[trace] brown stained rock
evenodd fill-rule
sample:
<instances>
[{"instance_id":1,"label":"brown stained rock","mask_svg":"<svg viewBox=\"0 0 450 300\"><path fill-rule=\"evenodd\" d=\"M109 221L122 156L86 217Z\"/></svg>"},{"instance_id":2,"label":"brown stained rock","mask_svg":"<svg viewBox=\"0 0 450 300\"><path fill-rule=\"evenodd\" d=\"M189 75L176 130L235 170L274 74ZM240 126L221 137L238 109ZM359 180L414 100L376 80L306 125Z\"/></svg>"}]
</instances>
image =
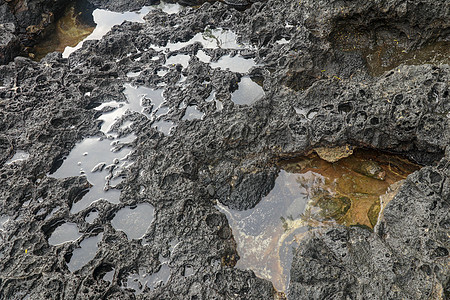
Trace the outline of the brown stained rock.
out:
<instances>
[{"instance_id":1,"label":"brown stained rock","mask_svg":"<svg viewBox=\"0 0 450 300\"><path fill-rule=\"evenodd\" d=\"M315 151L319 156L321 158L328 162L332 163L336 162L341 159L349 156L353 154L353 147L348 145L344 145L346 146L333 147L335 148L322 147L314 148L313 151Z\"/></svg>"},{"instance_id":2,"label":"brown stained rock","mask_svg":"<svg viewBox=\"0 0 450 300\"><path fill-rule=\"evenodd\" d=\"M397 156L367 150L359 149L352 156L348 156L335 162L330 162L314 154L282 163L281 167L288 171L303 174L310 172L322 180L309 180L305 176L304 181L299 181L300 185L308 189L311 200L306 211L307 219L321 221L334 220L338 223L348 225L362 225L372 228L377 222L380 209L380 197L389 198L384 194L394 187L398 187L397 182L403 180L409 174L418 169L418 166ZM320 153L325 153L325 157L331 160L348 153L344 147L332 148L329 152L325 147ZM314 208L321 209L314 213ZM387 195L393 197L395 193Z\"/></svg>"}]
</instances>

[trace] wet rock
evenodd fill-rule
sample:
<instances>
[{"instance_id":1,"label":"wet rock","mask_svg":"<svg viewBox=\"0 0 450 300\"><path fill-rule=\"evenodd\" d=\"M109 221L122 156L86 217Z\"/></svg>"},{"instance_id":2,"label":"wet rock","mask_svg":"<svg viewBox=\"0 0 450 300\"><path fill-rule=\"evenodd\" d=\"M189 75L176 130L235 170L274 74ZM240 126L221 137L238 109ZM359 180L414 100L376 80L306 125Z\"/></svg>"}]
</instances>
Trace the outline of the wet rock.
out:
<instances>
[{"instance_id":1,"label":"wet rock","mask_svg":"<svg viewBox=\"0 0 450 300\"><path fill-rule=\"evenodd\" d=\"M361 228L330 228L323 234L312 234L298 250L293 265L289 297L319 299L329 296L357 298L422 298L447 293L448 271L448 200L450 193L448 174L449 110L448 86L450 67L444 63L400 65L377 76L371 74L362 52L345 52L332 38L346 23L344 16L349 15L353 30L371 33L372 24L388 23L386 40L399 32L413 31L406 47L422 47L423 41L417 33L424 33L426 42L448 40L447 2L402 6L399 1L337 3L332 1L270 1L254 2L247 10L240 11L218 2L184 10L175 16L156 10L149 13L141 25L128 22L116 27L99 41L90 41L66 60L57 54L47 55L39 64L22 57L0 67L0 216L8 218L0 246L0 298L89 298L254 299L271 299L275 292L271 283L256 277L251 271L233 268L240 255L227 221L214 205L218 201L230 207L242 209L253 207L273 186L278 169L275 163L280 159L310 152L314 148L349 144L400 153L429 166L411 175L395 197L386 206L374 233ZM136 134L133 142L132 165L122 173L120 204L99 199L77 213L70 213L72 207L92 185L84 175L58 179L50 177L78 142L93 136L124 135ZM124 114L110 132L103 132L99 116L109 112L93 109L105 103L127 101L125 84L163 90L167 112L152 120L150 107L145 111L133 110ZM68 268L80 240L51 246L47 235L60 222L76 224L83 239L101 235L96 254L78 270ZM142 238L132 240L111 225L112 216L124 206L151 205L154 209L154 218ZM230 97L242 77L256 73L261 77L265 95L250 105L236 105ZM215 62L224 57L253 52L252 57L257 65L246 74L213 67L197 58L200 49ZM198 33L212 33L211 27L231 30L237 35L236 49L206 47L201 41L183 46L176 43L187 42ZM157 275L163 264L171 268L168 282L144 288L139 296L125 284L135 274ZM187 106L194 106L205 115L202 119L182 120ZM166 59L175 55L190 56L186 65L164 66ZM152 126L158 121L173 122L176 126L169 135ZM20 150L29 153L29 158L17 164L4 164ZM86 216L95 209L98 218L86 222ZM127 3L112 1L111 6L121 7ZM163 77L157 74L163 67L167 72ZM133 77L126 76L131 72L141 72Z\"/></svg>"},{"instance_id":2,"label":"wet rock","mask_svg":"<svg viewBox=\"0 0 450 300\"><path fill-rule=\"evenodd\" d=\"M321 147L313 149L319 156L321 158L331 163L336 162L340 159L343 158L350 156L353 152L351 146L346 145L346 146L337 147L333 148Z\"/></svg>"}]
</instances>

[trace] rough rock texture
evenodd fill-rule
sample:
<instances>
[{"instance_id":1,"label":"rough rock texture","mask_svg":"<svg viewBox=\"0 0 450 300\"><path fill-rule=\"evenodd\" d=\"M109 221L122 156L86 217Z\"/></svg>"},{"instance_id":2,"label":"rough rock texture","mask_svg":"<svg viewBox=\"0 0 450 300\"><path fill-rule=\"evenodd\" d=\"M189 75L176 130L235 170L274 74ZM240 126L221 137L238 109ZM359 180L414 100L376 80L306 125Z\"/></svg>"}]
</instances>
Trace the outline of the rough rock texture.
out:
<instances>
[{"instance_id":1,"label":"rough rock texture","mask_svg":"<svg viewBox=\"0 0 450 300\"><path fill-rule=\"evenodd\" d=\"M5 64L11 61L18 55L27 56L30 49L40 41L45 39L55 30L53 26L58 19L63 16L66 7L72 3L85 7L105 9L118 12L139 10L144 6L148 6L161 3L161 0L142 0L138 1L120 0L111 1L107 0L79 0L74 2L67 0L0 0L0 35L2 42L0 46L0 64ZM237 9L243 9L248 8L250 4L259 0L224 0L223 2ZM214 2L218 0L169 0L168 3L178 3L182 5L194 6L198 6L206 2Z\"/></svg>"},{"instance_id":2,"label":"rough rock texture","mask_svg":"<svg viewBox=\"0 0 450 300\"><path fill-rule=\"evenodd\" d=\"M323 230L312 233L304 241L296 252L291 272L290 297L303 299L362 299L366 297L374 299L443 299L448 297L448 283L450 279L448 268L449 243L448 232L450 196L448 190L450 167L449 161L444 159L437 167L426 167L410 176L400 190L393 201L389 203L376 229L374 234L358 227Z\"/></svg>"},{"instance_id":3,"label":"rough rock texture","mask_svg":"<svg viewBox=\"0 0 450 300\"><path fill-rule=\"evenodd\" d=\"M44 36L50 25L54 24L55 20L61 17L66 7L70 1L66 0L0 0L0 35L2 42L0 46L0 64L4 64L9 62L15 57L21 54L23 55L27 53L26 49L34 45L38 40Z\"/></svg>"},{"instance_id":4,"label":"rough rock texture","mask_svg":"<svg viewBox=\"0 0 450 300\"><path fill-rule=\"evenodd\" d=\"M450 104L449 91L450 65L401 65L376 77L371 76L362 49L375 41L369 29L381 22L386 25L384 39L401 37L403 32L413 32L404 47L421 47L424 42L448 42L449 2L420 1L372 1L368 4L352 1L275 1L257 2L243 12L221 3L206 3L197 9L187 8L175 16L158 11L151 11L143 24L126 23L116 27L100 41L90 41L67 59L52 53L38 63L22 58L0 68L0 215L11 218L1 232L0 257L0 298L21 299L27 295L32 299L271 299L276 294L270 282L257 278L251 271L232 268L239 256L227 218L214 207L217 201L236 209L252 208L273 186L278 170L274 162L307 152L318 147L347 145L375 148L403 154L418 162L429 166L409 176L401 190L386 208L374 233L363 229L338 227L311 233L297 251L294 259L288 296L293 299L397 299L443 299L449 292L449 215ZM114 128L117 134L135 133L137 139L132 143L134 164L125 171L120 204L98 201L79 213L69 214L73 203L82 198L89 184L84 176L56 179L48 176L79 141L88 136L103 136L95 107L110 100L125 101L124 86L127 82L152 88L165 84L164 95L171 111L161 119L171 120L178 125L169 137L151 127L153 121L136 112L130 112L123 118L134 122L129 129ZM228 54L254 58L258 65L245 74L215 68L195 57L202 46L199 42L164 55L154 47L187 40L208 27L233 30L243 45L242 49L203 49L215 61ZM155 207L155 218L143 239L129 241L123 232L114 230L110 222L119 208L148 202ZM144 269L148 274L157 273L164 261L168 261L171 275L167 283L143 290L138 296L125 284L129 275ZM80 241L104 233L95 257L74 274L68 270L67 262ZM231 96L244 74L263 84L265 96L250 106L234 104ZM53 246L48 243L48 237L60 222L75 222L83 236L76 242ZM366 32L370 38L362 40L355 51L343 51L333 37L348 21L356 31ZM201 120L181 120L186 110L182 103L197 106L206 116ZM178 54L190 55L189 66L162 66L169 57ZM19 163L5 164L19 149L28 152L31 158ZM212 91L224 108L218 111L215 102L206 101ZM93 223L86 222L85 217L95 209L100 215ZM111 282L102 278L112 268L115 272ZM131 71L141 71L137 77L126 76ZM160 68L169 71L163 77L157 74ZM180 83L181 74L187 79Z\"/></svg>"},{"instance_id":5,"label":"rough rock texture","mask_svg":"<svg viewBox=\"0 0 450 300\"><path fill-rule=\"evenodd\" d=\"M1 42L0 47L0 64L4 64L10 61L20 49L19 41L15 35L14 36L15 27L13 23L5 23L0 25L0 38Z\"/></svg>"}]
</instances>

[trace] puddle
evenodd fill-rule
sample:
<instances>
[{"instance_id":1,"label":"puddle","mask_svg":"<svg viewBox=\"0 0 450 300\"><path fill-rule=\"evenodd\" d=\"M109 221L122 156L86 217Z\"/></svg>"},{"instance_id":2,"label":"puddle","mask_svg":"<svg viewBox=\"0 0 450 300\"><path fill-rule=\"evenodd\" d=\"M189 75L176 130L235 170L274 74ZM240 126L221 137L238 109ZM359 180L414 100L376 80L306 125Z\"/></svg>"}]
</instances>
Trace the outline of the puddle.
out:
<instances>
[{"instance_id":1,"label":"puddle","mask_svg":"<svg viewBox=\"0 0 450 300\"><path fill-rule=\"evenodd\" d=\"M210 64L212 68L219 68L224 70L227 69L231 71L232 72L243 73L247 73L252 67L256 66L254 59L247 59L243 57L238 55L234 56L227 55L222 57L216 62L213 62Z\"/></svg>"},{"instance_id":2,"label":"puddle","mask_svg":"<svg viewBox=\"0 0 450 300\"><path fill-rule=\"evenodd\" d=\"M202 112L198 110L196 106L188 106L182 119L183 120L188 120L203 119L203 118L205 114Z\"/></svg>"},{"instance_id":3,"label":"puddle","mask_svg":"<svg viewBox=\"0 0 450 300\"><path fill-rule=\"evenodd\" d=\"M209 95L207 99L205 99L206 102L210 102L214 100L215 102L216 107L216 111L221 111L223 109L223 105L221 101L216 99L216 95L215 91L212 91L210 95Z\"/></svg>"},{"instance_id":4,"label":"puddle","mask_svg":"<svg viewBox=\"0 0 450 300\"><path fill-rule=\"evenodd\" d=\"M123 138L112 140L104 138L92 137L87 138L75 146L63 163L61 167L54 173L49 176L59 178L63 178L82 175L87 177L87 179L92 186L86 194L78 201L73 204L70 212L73 214L77 213L88 207L94 202L100 199L104 199L115 204L119 203L120 190L114 189L112 183L113 178L115 184L119 183L122 179L121 172L132 163L127 159L132 150L127 147L122 147L125 143L129 143L136 138L133 134Z\"/></svg>"},{"instance_id":5,"label":"puddle","mask_svg":"<svg viewBox=\"0 0 450 300\"><path fill-rule=\"evenodd\" d=\"M235 103L241 105L250 105L263 97L264 97L265 93L262 87L256 83L250 78L250 77L246 76L241 78L237 90L233 92L231 96L231 100Z\"/></svg>"},{"instance_id":6,"label":"puddle","mask_svg":"<svg viewBox=\"0 0 450 300\"><path fill-rule=\"evenodd\" d=\"M189 265L188 265L184 267L184 271L183 275L186 277L188 277L194 275L195 272L193 267Z\"/></svg>"},{"instance_id":7,"label":"puddle","mask_svg":"<svg viewBox=\"0 0 450 300\"><path fill-rule=\"evenodd\" d=\"M58 226L53 232L47 242L51 245L58 245L69 242L72 242L76 240L82 236L79 232L76 224L74 223L62 223L64 224Z\"/></svg>"},{"instance_id":8,"label":"puddle","mask_svg":"<svg viewBox=\"0 0 450 300\"><path fill-rule=\"evenodd\" d=\"M171 240L169 243L169 249L170 253L174 253L172 252L179 246L181 242L180 242L177 240Z\"/></svg>"},{"instance_id":9,"label":"puddle","mask_svg":"<svg viewBox=\"0 0 450 300\"><path fill-rule=\"evenodd\" d=\"M182 65L184 69L185 68L188 67L189 63L190 57L189 55L179 54L178 55L174 55L169 57L166 61L165 65L168 66L175 66L178 64Z\"/></svg>"},{"instance_id":10,"label":"puddle","mask_svg":"<svg viewBox=\"0 0 450 300\"><path fill-rule=\"evenodd\" d=\"M206 28L204 32L198 33L192 38L188 42L167 43L167 45L162 47L154 45L152 48L158 51L166 50L173 51L179 50L189 45L193 44L197 42L201 43L204 48L209 48L216 49L214 48L231 49L239 49L245 47L250 47L246 44L241 44L237 42L237 35L229 30L219 28L215 29Z\"/></svg>"},{"instance_id":11,"label":"puddle","mask_svg":"<svg viewBox=\"0 0 450 300\"><path fill-rule=\"evenodd\" d=\"M5 226L8 222L10 220L9 216L0 216L0 238L2 237L1 232L5 230Z\"/></svg>"},{"instance_id":12,"label":"puddle","mask_svg":"<svg viewBox=\"0 0 450 300\"><path fill-rule=\"evenodd\" d=\"M213 49L221 48L224 49L235 49L253 48L247 44L241 44L237 42L237 35L229 30L220 29L213 29L207 28L201 33L197 33L193 38L186 42L168 43L164 47L153 45L152 48L158 51L163 51L167 54L172 51L180 50L181 49L196 42L201 43L204 48ZM199 50L196 55L201 62L210 63L212 68L228 69L233 72L243 73L247 73L252 67L256 66L255 60L253 58L247 59L239 55L232 56L230 55L226 55L222 57L216 62L211 62L211 58L204 50ZM179 55L171 56L167 59L165 66L170 66L180 64L185 68L189 65L190 55ZM163 71L159 71L158 75L160 76L165 74Z\"/></svg>"},{"instance_id":13,"label":"puddle","mask_svg":"<svg viewBox=\"0 0 450 300\"><path fill-rule=\"evenodd\" d=\"M87 4L82 1L78 1L77 4L73 4L67 7L65 14L50 27L51 32L48 32L48 36L36 45L32 50L32 55L34 59L39 60L49 53L54 51L63 52L66 47L75 47L80 42L93 33L95 26L94 20L92 16L92 9L89 9Z\"/></svg>"},{"instance_id":14,"label":"puddle","mask_svg":"<svg viewBox=\"0 0 450 300\"><path fill-rule=\"evenodd\" d=\"M168 70L158 70L157 73L158 76L161 77L165 76L168 72Z\"/></svg>"},{"instance_id":15,"label":"puddle","mask_svg":"<svg viewBox=\"0 0 450 300\"><path fill-rule=\"evenodd\" d=\"M102 104L94 109L104 112L97 119L103 122L100 129L103 133L107 134L108 138L89 137L78 143L63 162L63 163L50 177L63 178L84 175L92 186L81 199L73 203L70 213L74 214L86 209L95 201L103 199L115 204L119 204L120 190L114 188L123 180L123 171L133 163L128 159L132 151L128 146L135 139L135 135L131 134L120 138L112 129L117 121L122 121L121 129L129 127L133 122L122 119L128 110L144 114L149 119L153 120L168 113L170 108L164 106L163 89L152 89L145 87L134 87L130 84L125 84L124 93L128 102L119 102L113 101ZM168 136L175 125L172 121L161 120L151 125Z\"/></svg>"},{"instance_id":16,"label":"puddle","mask_svg":"<svg viewBox=\"0 0 450 300\"><path fill-rule=\"evenodd\" d=\"M278 291L285 291L289 278L289 270L292 259L292 248L296 242L296 235L305 232L306 224L297 221L297 227L291 224L291 228L283 226L285 222L299 218L306 207L307 200L296 180L299 174L292 174L282 170L279 175L271 192L258 203L254 209L243 211L232 210L218 204L219 209L226 214L237 244L237 249L240 259L236 264L236 268L253 270L258 277L270 280Z\"/></svg>"},{"instance_id":17,"label":"puddle","mask_svg":"<svg viewBox=\"0 0 450 300\"><path fill-rule=\"evenodd\" d=\"M151 6L147 6L143 7L140 11L134 12L127 12L121 13L109 11L101 9L97 9L93 11L93 17L94 21L97 25L91 34L82 41L75 46L70 47L66 47L63 53L63 57L67 57L76 50L80 48L85 40L100 40L104 35L110 31L113 26L121 24L125 21L140 22L144 22L144 16L148 14L152 10L157 9L161 9L166 13L171 14L178 13L182 8L179 4L161 3L162 4Z\"/></svg>"},{"instance_id":18,"label":"puddle","mask_svg":"<svg viewBox=\"0 0 450 300\"><path fill-rule=\"evenodd\" d=\"M169 112L169 108L167 107L161 107L155 112L155 116L157 117L167 114Z\"/></svg>"},{"instance_id":19,"label":"puddle","mask_svg":"<svg viewBox=\"0 0 450 300\"><path fill-rule=\"evenodd\" d=\"M200 61L206 63L210 63L211 59L212 58L203 51L204 50L199 50L196 55Z\"/></svg>"},{"instance_id":20,"label":"puddle","mask_svg":"<svg viewBox=\"0 0 450 300\"><path fill-rule=\"evenodd\" d=\"M79 248L77 248L72 252L72 256L67 264L68 268L72 273L80 269L95 257L98 249L98 245L102 240L103 234L101 233L96 236L87 238L83 240L80 244Z\"/></svg>"},{"instance_id":21,"label":"puddle","mask_svg":"<svg viewBox=\"0 0 450 300\"><path fill-rule=\"evenodd\" d=\"M106 281L110 281L108 282L112 283L114 276L115 270L113 267L112 270L105 273L102 279Z\"/></svg>"},{"instance_id":22,"label":"puddle","mask_svg":"<svg viewBox=\"0 0 450 300\"><path fill-rule=\"evenodd\" d=\"M137 72L129 72L125 75L129 78L138 77L141 73L141 71Z\"/></svg>"},{"instance_id":23,"label":"puddle","mask_svg":"<svg viewBox=\"0 0 450 300\"><path fill-rule=\"evenodd\" d=\"M282 44L280 45L287 44L290 42L290 41L284 38L280 38L282 39L276 41L277 44Z\"/></svg>"},{"instance_id":24,"label":"puddle","mask_svg":"<svg viewBox=\"0 0 450 300\"><path fill-rule=\"evenodd\" d=\"M400 157L377 152L358 149L350 156L333 163L323 160L316 154L280 163L281 170L272 191L251 210L237 211L218 205L219 209L226 214L233 232L240 258L236 265L237 268L253 270L257 276L270 280L278 291L286 291L288 287L290 267L292 260L292 248L301 243L302 236L311 228L323 226L332 226L337 223L347 225L360 225L372 228L377 220L380 207L380 197L384 197L390 186L404 179L409 174L418 169L418 166Z\"/></svg>"},{"instance_id":25,"label":"puddle","mask_svg":"<svg viewBox=\"0 0 450 300\"><path fill-rule=\"evenodd\" d=\"M133 273L129 275L126 279L126 287L134 290L135 294L138 295L142 293L146 288L153 289L158 287L167 283L171 274L170 269L171 268L165 263L160 266L160 268L157 272L150 275L141 268L137 273Z\"/></svg>"},{"instance_id":26,"label":"puddle","mask_svg":"<svg viewBox=\"0 0 450 300\"><path fill-rule=\"evenodd\" d=\"M147 118L152 119L152 115L148 111L156 111L165 101L163 94L164 89L153 89L141 86L135 87L130 84L124 84L125 89L123 93L127 96L128 104L123 107L125 108L120 108L120 111L114 111L114 116L108 117L108 119L112 126L115 120L124 114L126 110L135 111L144 114Z\"/></svg>"},{"instance_id":27,"label":"puddle","mask_svg":"<svg viewBox=\"0 0 450 300\"><path fill-rule=\"evenodd\" d=\"M8 160L5 164L5 165L9 165L11 164L20 162L28 159L30 156L27 152L20 150L18 150L11 159Z\"/></svg>"},{"instance_id":28,"label":"puddle","mask_svg":"<svg viewBox=\"0 0 450 300\"><path fill-rule=\"evenodd\" d=\"M310 206L305 212L305 216L313 222L320 222L332 220L340 224L349 225L362 225L372 228L376 224L380 207L380 197L386 193L391 185L404 179L411 173L419 169L419 166L397 156L374 151L357 149L353 154L334 163L323 160L316 153L296 160L284 162L281 167L291 172L300 173L299 182L304 187L309 199Z\"/></svg>"},{"instance_id":29,"label":"puddle","mask_svg":"<svg viewBox=\"0 0 450 300\"><path fill-rule=\"evenodd\" d=\"M53 217L56 212L61 208L59 207L54 207L56 208L52 209L52 211L46 216L44 220L48 220L52 217Z\"/></svg>"},{"instance_id":30,"label":"puddle","mask_svg":"<svg viewBox=\"0 0 450 300\"><path fill-rule=\"evenodd\" d=\"M129 207L125 207L120 210L116 213L114 217L111 221L111 225L117 230L123 231L127 236L129 240L142 238L146 232L153 220L154 214L154 210L153 206L147 203L142 203L133 208Z\"/></svg>"}]
</instances>

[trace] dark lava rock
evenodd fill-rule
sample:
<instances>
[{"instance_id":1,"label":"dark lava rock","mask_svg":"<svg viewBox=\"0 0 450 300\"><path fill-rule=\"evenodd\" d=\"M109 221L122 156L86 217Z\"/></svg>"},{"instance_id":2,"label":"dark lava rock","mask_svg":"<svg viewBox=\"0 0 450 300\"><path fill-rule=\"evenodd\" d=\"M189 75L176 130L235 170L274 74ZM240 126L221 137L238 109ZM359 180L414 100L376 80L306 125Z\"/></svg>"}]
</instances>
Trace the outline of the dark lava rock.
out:
<instances>
[{"instance_id":1,"label":"dark lava rock","mask_svg":"<svg viewBox=\"0 0 450 300\"><path fill-rule=\"evenodd\" d=\"M10 61L20 49L19 39L14 35L15 29L14 23L4 23L0 25L0 42L1 40L0 48L0 64L4 64Z\"/></svg>"},{"instance_id":2,"label":"dark lava rock","mask_svg":"<svg viewBox=\"0 0 450 300\"><path fill-rule=\"evenodd\" d=\"M0 257L0 299L23 299L26 295L34 299L270 299L276 294L270 282L256 277L252 271L233 268L239 256L227 218L214 206L218 201L238 210L254 207L272 188L278 171L275 161L305 153L317 147L349 144L401 153L420 163L428 166L410 175L395 198L387 205L374 233L365 229L337 227L313 232L296 251L288 294L291 299L397 299L443 298L448 295L449 233L448 208L449 190L450 128L449 65L442 63L406 65L400 63L378 77L369 71L365 49L380 39L373 36L372 24L385 23L383 38L396 38L407 47L422 48L422 32L426 41L448 41L448 2L399 1L357 2L359 1L268 1L252 3L247 10L239 11L222 3L206 3L198 8L186 8L177 14L169 15L157 10L150 12L142 24L124 22L99 41L88 41L66 60L59 54L49 54L39 63L21 57L0 68L0 217L10 219L1 230ZM122 173L120 204L99 200L74 215L69 210L92 186L83 175L59 179L50 176L78 142L89 136L107 137L100 129L99 112L93 108L111 101L125 101L124 88L125 83L157 89L162 87L169 112L158 119L173 122L178 126L167 136L153 127L155 121L138 112L128 112L120 122L132 121L129 130L116 125L112 131L119 136L134 133L132 165ZM111 220L121 208L149 202L154 208L154 218L143 239L130 240L111 225ZM240 49L205 49L199 42L166 53L154 46L187 41L198 33L207 33L213 29L228 29L237 34ZM204 50L214 62L223 56L232 57L240 53L255 60L255 66L244 74L214 67L198 59L199 50ZM232 101L232 95L245 75L262 84L265 95L251 105L238 105ZM67 265L82 240L101 234L102 238L95 256L77 271L71 272ZM63 222L75 223L82 237L78 240L54 246L48 243L48 236ZM332 37L347 25L352 31L366 34L355 49L348 51ZM152 286L132 287L133 276L151 277L165 266L171 271L167 281ZM202 119L182 120L188 106L195 106L206 115ZM170 56L189 55L188 65L164 65ZM5 164L17 151L26 151L31 157L20 162ZM99 216L91 223L84 218L95 210ZM401 40L406 32L412 32L409 39ZM128 72L139 72L136 77L128 77ZM213 91L216 101L207 100ZM162 69L168 72L162 76L157 73Z\"/></svg>"}]
</instances>

